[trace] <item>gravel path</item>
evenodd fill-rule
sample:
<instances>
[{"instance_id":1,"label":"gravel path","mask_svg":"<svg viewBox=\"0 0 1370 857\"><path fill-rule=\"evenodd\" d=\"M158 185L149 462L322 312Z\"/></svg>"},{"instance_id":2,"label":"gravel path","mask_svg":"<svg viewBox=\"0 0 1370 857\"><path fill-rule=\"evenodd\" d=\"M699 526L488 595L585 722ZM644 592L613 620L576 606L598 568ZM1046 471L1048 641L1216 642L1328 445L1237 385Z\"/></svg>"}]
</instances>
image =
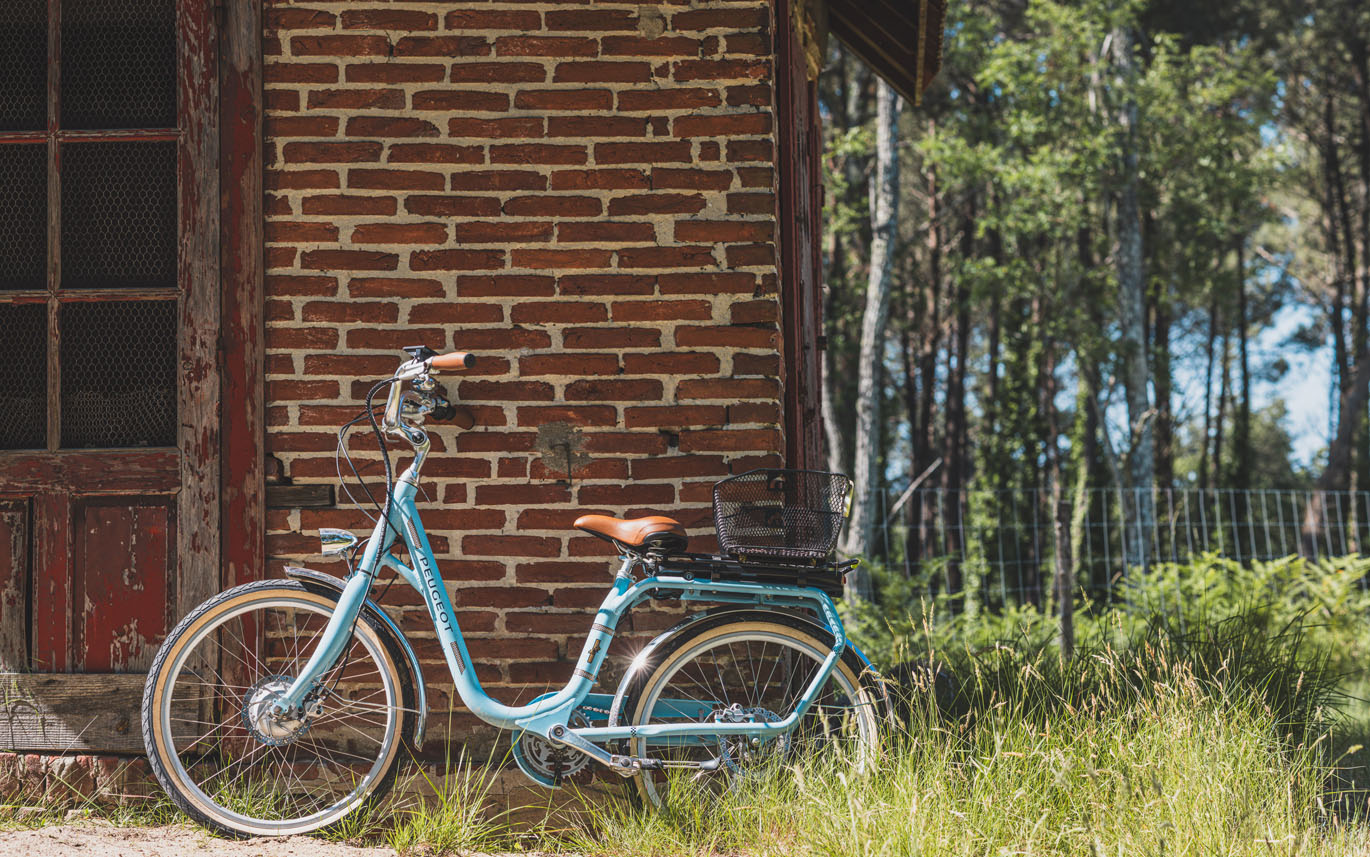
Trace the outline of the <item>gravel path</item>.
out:
<instances>
[{"instance_id":1,"label":"gravel path","mask_svg":"<svg viewBox=\"0 0 1370 857\"><path fill-rule=\"evenodd\" d=\"M362 848L301 836L278 839L262 839L236 841L214 838L201 830L188 826L142 827L119 827L94 821L0 833L0 857L47 857L53 855L76 857L394 857L395 852L388 848Z\"/></svg>"}]
</instances>

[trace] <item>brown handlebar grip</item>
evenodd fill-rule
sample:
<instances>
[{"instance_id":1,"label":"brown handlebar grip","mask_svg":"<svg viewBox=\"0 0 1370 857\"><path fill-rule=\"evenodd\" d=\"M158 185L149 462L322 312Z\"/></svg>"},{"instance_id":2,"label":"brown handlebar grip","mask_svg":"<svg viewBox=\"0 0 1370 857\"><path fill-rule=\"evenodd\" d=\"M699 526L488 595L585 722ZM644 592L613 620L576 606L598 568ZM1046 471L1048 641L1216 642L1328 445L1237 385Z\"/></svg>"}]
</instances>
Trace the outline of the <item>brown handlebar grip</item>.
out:
<instances>
[{"instance_id":1,"label":"brown handlebar grip","mask_svg":"<svg viewBox=\"0 0 1370 857\"><path fill-rule=\"evenodd\" d=\"M429 363L430 369L450 371L473 368L475 360L474 355L467 352L452 352L432 357Z\"/></svg>"}]
</instances>

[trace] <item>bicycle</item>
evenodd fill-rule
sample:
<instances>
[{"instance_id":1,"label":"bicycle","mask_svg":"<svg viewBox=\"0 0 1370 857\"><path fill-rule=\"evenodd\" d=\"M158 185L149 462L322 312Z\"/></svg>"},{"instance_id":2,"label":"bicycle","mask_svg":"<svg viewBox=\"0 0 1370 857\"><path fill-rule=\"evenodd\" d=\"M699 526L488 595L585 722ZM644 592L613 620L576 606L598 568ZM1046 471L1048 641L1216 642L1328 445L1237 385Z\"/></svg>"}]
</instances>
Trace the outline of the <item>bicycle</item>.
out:
<instances>
[{"instance_id":1,"label":"bicycle","mask_svg":"<svg viewBox=\"0 0 1370 857\"><path fill-rule=\"evenodd\" d=\"M473 427L469 413L456 409L432 376L473 366L472 355L416 346L393 375L372 387L364 413L340 432L340 447L346 455L345 429L366 418L383 452L387 492L369 539L336 529L320 530L324 553L349 557L351 572L346 579L302 568L226 590L193 610L169 634L149 671L142 707L142 729L152 771L173 802L199 823L229 835L286 835L322 829L388 792L396 780L404 747L417 754L426 729L427 693L419 661L404 634L369 594L382 567L421 593L461 702L482 720L513 733L513 758L527 777L553 788L594 762L630 780L645 803L659 806L673 776L690 775L723 790L768 761L842 746L862 765L877 751L879 725L890 712L882 683L864 655L847 639L832 600L852 563L826 561L847 510L850 482L841 476L810 471L762 470L729 477L715 486L715 516L722 554L689 554L686 530L674 519L658 515L629 520L583 515L574 527L614 543L619 565L566 686L517 707L500 703L482 689L415 503L421 470L431 448L425 417ZM614 693L591 693L622 615L648 598L714 603L658 636L638 653ZM396 479L385 438L407 442L413 459ZM388 384L388 395L379 419L372 399Z\"/></svg>"}]
</instances>

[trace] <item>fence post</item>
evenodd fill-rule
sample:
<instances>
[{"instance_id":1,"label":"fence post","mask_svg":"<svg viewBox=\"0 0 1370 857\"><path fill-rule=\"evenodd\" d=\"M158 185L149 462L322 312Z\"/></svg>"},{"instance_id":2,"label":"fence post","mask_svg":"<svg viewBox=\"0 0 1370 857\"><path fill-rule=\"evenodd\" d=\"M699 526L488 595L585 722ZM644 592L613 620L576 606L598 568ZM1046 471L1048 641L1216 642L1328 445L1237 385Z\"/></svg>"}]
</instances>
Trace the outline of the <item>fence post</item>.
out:
<instances>
[{"instance_id":1,"label":"fence post","mask_svg":"<svg viewBox=\"0 0 1370 857\"><path fill-rule=\"evenodd\" d=\"M1073 613L1074 569L1068 523L1071 519L1071 507L1069 501L1061 500L1056 504L1054 520L1055 558L1055 580L1054 592L1059 609L1060 625L1059 643L1061 658L1066 659L1073 657L1074 640Z\"/></svg>"}]
</instances>

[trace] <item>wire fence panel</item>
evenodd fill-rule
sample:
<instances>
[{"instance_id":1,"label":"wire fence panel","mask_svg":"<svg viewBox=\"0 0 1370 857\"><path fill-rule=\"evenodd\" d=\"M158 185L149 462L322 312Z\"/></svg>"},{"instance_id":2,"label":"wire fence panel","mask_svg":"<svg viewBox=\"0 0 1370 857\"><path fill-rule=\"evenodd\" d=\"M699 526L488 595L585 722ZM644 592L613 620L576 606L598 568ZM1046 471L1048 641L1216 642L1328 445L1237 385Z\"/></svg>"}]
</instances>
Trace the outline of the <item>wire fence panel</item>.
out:
<instances>
[{"instance_id":1,"label":"wire fence panel","mask_svg":"<svg viewBox=\"0 0 1370 857\"><path fill-rule=\"evenodd\" d=\"M1054 504L1049 492L1034 490L949 492L936 489L917 490L896 508L894 495L878 492L881 527L873 544L878 560L926 583L929 593L976 592L987 607L1043 603L1053 578L1057 523L1070 538L1070 555L1077 585L1091 597L1112 600L1117 581L1161 563L1180 563L1205 553L1245 562L1295 556L1312 559L1360 554L1370 542L1370 492L1287 490L1197 490L1096 488L1072 493L1070 500Z\"/></svg>"}]
</instances>

